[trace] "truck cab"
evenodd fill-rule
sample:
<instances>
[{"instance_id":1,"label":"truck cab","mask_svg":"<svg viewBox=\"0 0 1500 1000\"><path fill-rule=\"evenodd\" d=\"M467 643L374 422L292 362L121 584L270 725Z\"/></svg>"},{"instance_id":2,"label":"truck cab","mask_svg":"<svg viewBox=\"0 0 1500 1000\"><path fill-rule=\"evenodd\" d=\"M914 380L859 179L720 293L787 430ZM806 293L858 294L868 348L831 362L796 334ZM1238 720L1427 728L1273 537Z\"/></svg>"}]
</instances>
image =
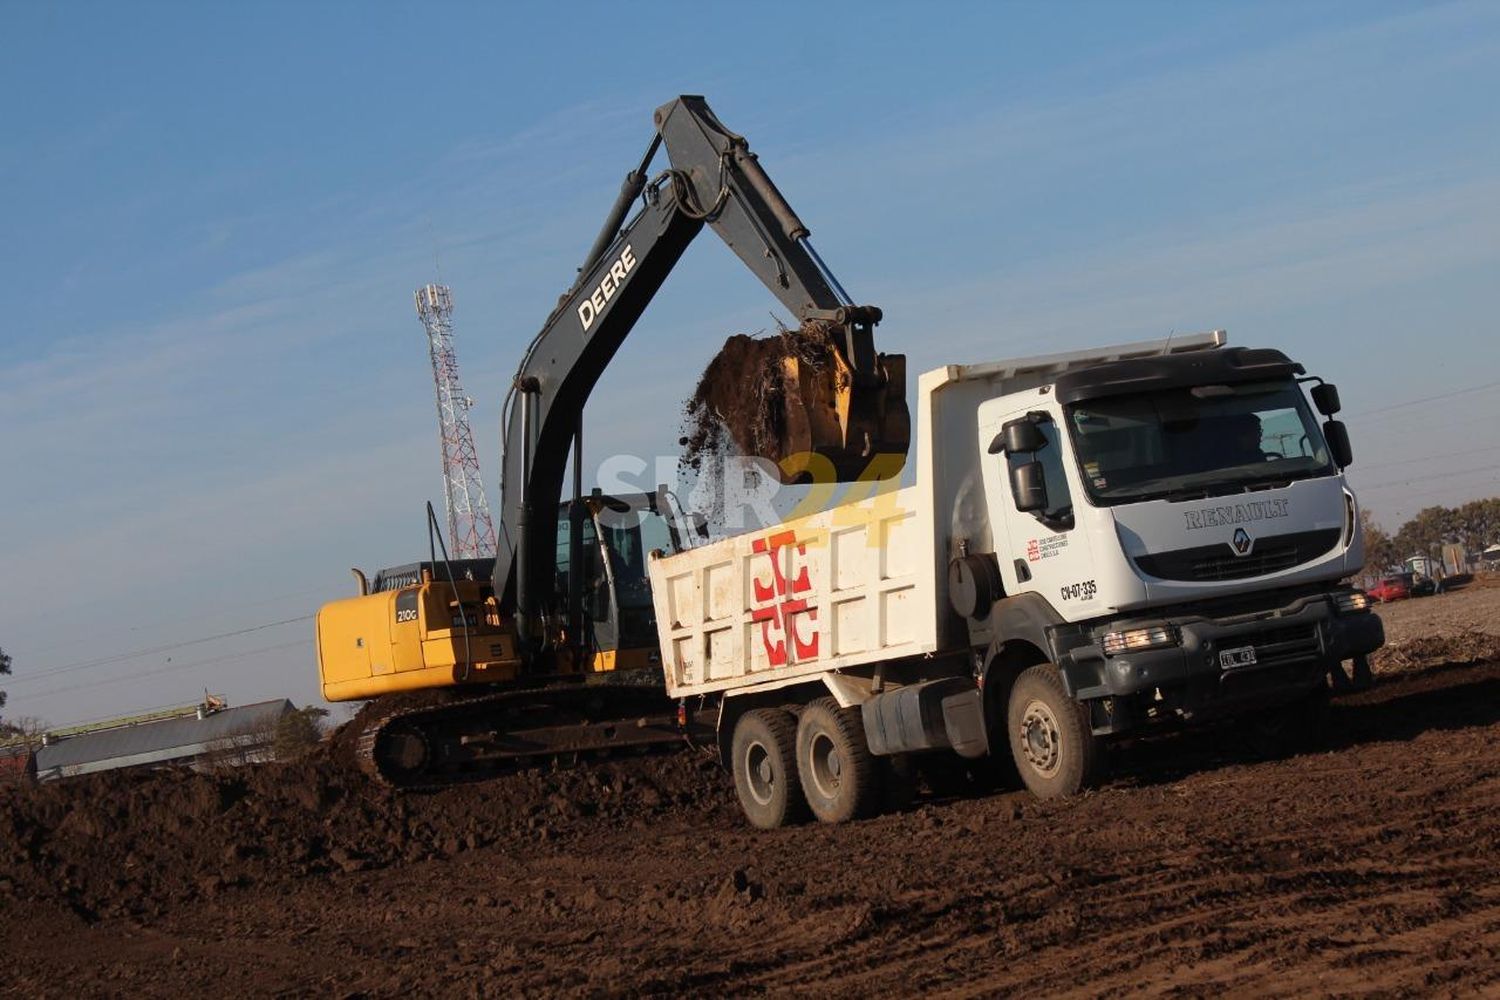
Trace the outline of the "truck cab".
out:
<instances>
[{"instance_id":1,"label":"truck cab","mask_svg":"<svg viewBox=\"0 0 1500 1000\"><path fill-rule=\"evenodd\" d=\"M1124 732L1154 718L1201 719L1316 693L1333 663L1362 658L1382 643L1380 621L1364 611L1364 596L1338 584L1364 562L1356 502L1342 472L1351 460L1342 426L1332 419L1319 426L1316 402L1332 417L1337 393L1320 384L1311 403L1299 380L1304 370L1278 351L1225 348L1195 355L1123 360L1064 373L1055 382L988 400L976 411L987 508L995 540L1001 588L993 611L1005 616L1019 602L1042 624L1028 630L1060 672L1069 694L1086 705L1095 734ZM1001 648L1014 639L991 635Z\"/></svg>"}]
</instances>

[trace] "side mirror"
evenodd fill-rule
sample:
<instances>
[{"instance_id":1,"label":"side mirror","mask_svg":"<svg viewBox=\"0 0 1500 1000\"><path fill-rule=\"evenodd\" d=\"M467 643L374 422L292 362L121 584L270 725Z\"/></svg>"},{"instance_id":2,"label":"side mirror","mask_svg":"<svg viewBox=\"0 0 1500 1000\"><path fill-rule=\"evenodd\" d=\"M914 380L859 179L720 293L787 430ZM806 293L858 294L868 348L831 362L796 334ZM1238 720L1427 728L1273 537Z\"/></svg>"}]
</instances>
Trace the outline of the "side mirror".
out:
<instances>
[{"instance_id":1,"label":"side mirror","mask_svg":"<svg viewBox=\"0 0 1500 1000\"><path fill-rule=\"evenodd\" d=\"M1326 416L1332 416L1340 411L1341 407L1337 387L1330 383L1322 383L1313 387L1309 392L1315 406L1320 413Z\"/></svg>"},{"instance_id":2,"label":"side mirror","mask_svg":"<svg viewBox=\"0 0 1500 1000\"><path fill-rule=\"evenodd\" d=\"M1328 420L1323 425L1323 432L1335 464L1341 469L1349 467L1352 463L1352 450L1346 426L1339 420Z\"/></svg>"},{"instance_id":3,"label":"side mirror","mask_svg":"<svg viewBox=\"0 0 1500 1000\"><path fill-rule=\"evenodd\" d=\"M991 443L988 450L992 454L1002 452L1011 455L1036 452L1046 445L1046 439L1039 428L1037 422L1028 417L1023 417L1006 422L1002 427L1001 432Z\"/></svg>"},{"instance_id":4,"label":"side mirror","mask_svg":"<svg viewBox=\"0 0 1500 1000\"><path fill-rule=\"evenodd\" d=\"M1044 472L1041 462L1035 460L1017 465L1010 470L1010 483L1016 509L1024 513L1044 511L1048 505L1048 500Z\"/></svg>"}]
</instances>

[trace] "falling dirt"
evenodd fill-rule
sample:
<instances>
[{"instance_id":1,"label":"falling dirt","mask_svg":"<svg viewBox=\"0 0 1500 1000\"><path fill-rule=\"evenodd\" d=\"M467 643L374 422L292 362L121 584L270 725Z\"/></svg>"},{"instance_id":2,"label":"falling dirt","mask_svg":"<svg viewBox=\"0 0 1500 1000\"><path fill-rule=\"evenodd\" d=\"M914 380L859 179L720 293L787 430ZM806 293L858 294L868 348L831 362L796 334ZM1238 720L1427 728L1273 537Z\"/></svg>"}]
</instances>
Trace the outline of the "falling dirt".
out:
<instances>
[{"instance_id":1,"label":"falling dirt","mask_svg":"<svg viewBox=\"0 0 1500 1000\"><path fill-rule=\"evenodd\" d=\"M811 320L795 330L783 328L771 336L757 338L743 333L731 336L706 367L692 396L684 406L681 465L697 473L730 454L764 458L774 463L785 457L783 446L788 388L783 362L791 358L817 371L834 364L833 325Z\"/></svg>"}]
</instances>

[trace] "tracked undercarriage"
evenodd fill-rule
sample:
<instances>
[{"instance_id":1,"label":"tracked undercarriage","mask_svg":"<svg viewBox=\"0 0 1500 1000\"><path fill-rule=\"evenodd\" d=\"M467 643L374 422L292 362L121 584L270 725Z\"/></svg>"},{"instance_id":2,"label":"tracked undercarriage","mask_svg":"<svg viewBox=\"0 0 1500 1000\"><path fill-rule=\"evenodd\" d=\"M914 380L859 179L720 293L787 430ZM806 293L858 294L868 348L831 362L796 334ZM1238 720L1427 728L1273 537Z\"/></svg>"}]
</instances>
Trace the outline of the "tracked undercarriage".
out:
<instances>
[{"instance_id":1,"label":"tracked undercarriage","mask_svg":"<svg viewBox=\"0 0 1500 1000\"><path fill-rule=\"evenodd\" d=\"M658 670L592 676L588 683L576 678L558 678L540 683L479 689L448 689L420 699L397 695L379 699L374 715L356 736L355 756L360 768L378 781L404 789L432 789L483 779L512 768L615 751L712 742L715 713L682 710L666 696Z\"/></svg>"}]
</instances>

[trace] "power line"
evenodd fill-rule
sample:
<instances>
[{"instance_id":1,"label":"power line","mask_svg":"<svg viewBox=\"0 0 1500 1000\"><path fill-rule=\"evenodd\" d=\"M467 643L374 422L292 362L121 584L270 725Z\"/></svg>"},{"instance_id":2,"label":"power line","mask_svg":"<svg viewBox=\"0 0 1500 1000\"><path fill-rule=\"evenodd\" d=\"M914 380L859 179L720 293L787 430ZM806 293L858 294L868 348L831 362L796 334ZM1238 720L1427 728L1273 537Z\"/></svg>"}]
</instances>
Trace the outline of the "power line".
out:
<instances>
[{"instance_id":1,"label":"power line","mask_svg":"<svg viewBox=\"0 0 1500 1000\"><path fill-rule=\"evenodd\" d=\"M1455 490L1463 491L1461 484L1450 487L1444 487L1422 490L1418 492L1405 494L1400 497L1400 506L1395 505L1395 501L1390 501L1391 506L1380 509L1390 512L1393 516L1413 508L1422 509L1433 506L1443 506L1426 501L1432 498L1441 496L1452 497ZM1482 496L1471 496L1466 500L1453 501L1448 507L1461 507L1469 503L1497 498L1493 495L1488 497Z\"/></svg>"},{"instance_id":2,"label":"power line","mask_svg":"<svg viewBox=\"0 0 1500 1000\"><path fill-rule=\"evenodd\" d=\"M1428 475L1418 475L1402 480L1393 480L1382 483L1363 485L1357 484L1357 488L1362 492L1396 486L1410 485L1414 483L1458 477L1500 470L1500 465L1493 465L1480 468Z\"/></svg>"},{"instance_id":3,"label":"power line","mask_svg":"<svg viewBox=\"0 0 1500 1000\"><path fill-rule=\"evenodd\" d=\"M31 693L26 697L38 698L104 686L156 675L187 670L243 658L305 645L308 640L297 641L279 644L184 664L174 664L112 678L86 681L57 688Z\"/></svg>"},{"instance_id":4,"label":"power line","mask_svg":"<svg viewBox=\"0 0 1500 1000\"><path fill-rule=\"evenodd\" d=\"M27 651L30 655L40 654L67 647L98 640L103 635L116 634L119 629L111 629L80 636L74 636L62 641L35 648L27 645ZM285 593L252 602L236 601L236 610L241 611L314 594L327 594L327 587L318 587L300 591ZM202 616L182 616L129 626L128 631L133 632L167 627L201 620ZM80 607L90 607L106 604L104 600L69 605L68 609L75 610ZM26 645L18 640L15 645Z\"/></svg>"},{"instance_id":5,"label":"power line","mask_svg":"<svg viewBox=\"0 0 1500 1000\"><path fill-rule=\"evenodd\" d=\"M1500 381L1496 381L1421 398L1388 405L1369 410L1361 411L1348 415L1352 418L1357 417L1364 417L1463 395L1500 387Z\"/></svg>"},{"instance_id":6,"label":"power line","mask_svg":"<svg viewBox=\"0 0 1500 1000\"><path fill-rule=\"evenodd\" d=\"M290 624L312 620L316 616L311 614L257 625L226 632L129 652L28 672L9 681L7 686L12 686L40 678L114 663L243 635Z\"/></svg>"},{"instance_id":7,"label":"power line","mask_svg":"<svg viewBox=\"0 0 1500 1000\"><path fill-rule=\"evenodd\" d=\"M1360 465L1360 472L1375 469L1414 464L1442 459L1479 454L1500 450L1500 445L1477 448L1467 450L1404 460L1379 463L1372 465Z\"/></svg>"}]
</instances>

